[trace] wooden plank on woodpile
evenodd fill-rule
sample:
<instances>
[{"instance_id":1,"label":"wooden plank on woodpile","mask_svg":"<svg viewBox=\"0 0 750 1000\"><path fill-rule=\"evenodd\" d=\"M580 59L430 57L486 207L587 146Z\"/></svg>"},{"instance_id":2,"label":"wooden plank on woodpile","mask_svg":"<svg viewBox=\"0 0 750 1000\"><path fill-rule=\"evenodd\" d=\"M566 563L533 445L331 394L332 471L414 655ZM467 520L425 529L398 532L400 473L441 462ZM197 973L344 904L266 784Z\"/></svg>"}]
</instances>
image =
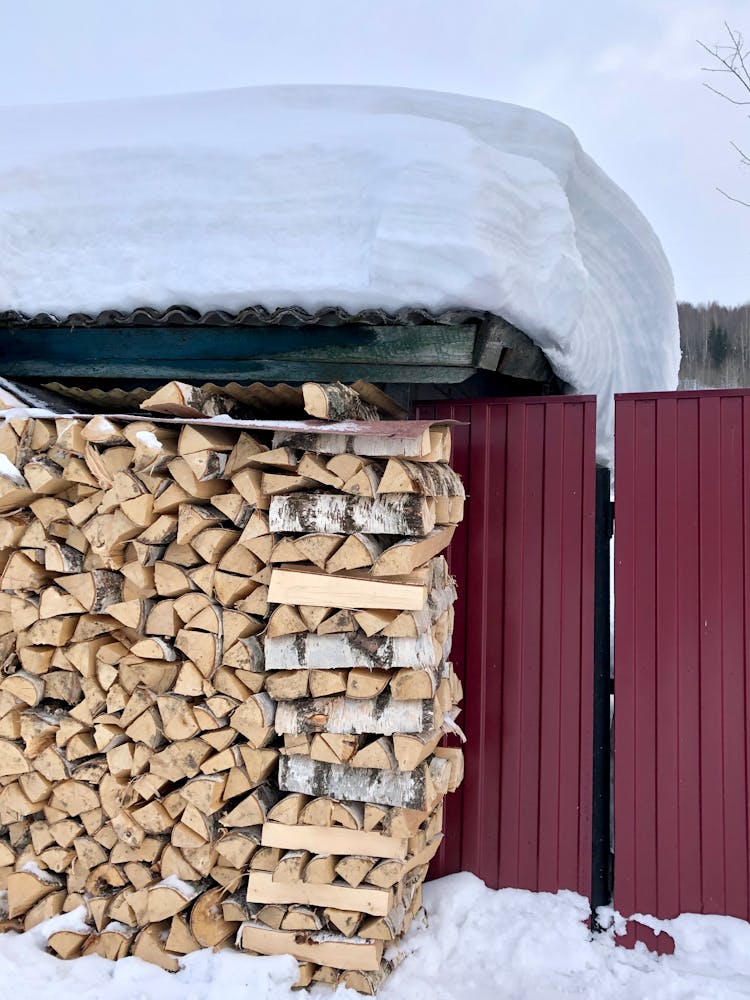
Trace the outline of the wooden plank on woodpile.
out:
<instances>
[{"instance_id":1,"label":"wooden plank on woodpile","mask_svg":"<svg viewBox=\"0 0 750 1000\"><path fill-rule=\"evenodd\" d=\"M391 837L374 831L350 830L343 827L303 825L296 825L266 821L262 828L262 844L292 850L307 850L314 854L325 855L329 854L338 855L357 854L399 860L405 860L408 850L408 842L406 838Z\"/></svg>"},{"instance_id":2,"label":"wooden plank on woodpile","mask_svg":"<svg viewBox=\"0 0 750 1000\"><path fill-rule=\"evenodd\" d=\"M272 603L354 610L370 609L419 610L426 606L428 590L426 585L421 578L405 577L402 582L394 579L374 578L367 574L361 574L354 571L345 574L333 575L311 568L285 566L272 569L268 600Z\"/></svg>"},{"instance_id":3,"label":"wooden plank on woodpile","mask_svg":"<svg viewBox=\"0 0 750 1000\"><path fill-rule=\"evenodd\" d=\"M252 871L248 875L247 901L257 903L276 903L287 904L292 903L322 907L331 906L341 909L348 909L367 914L383 916L388 913L394 903L394 895L391 891L369 886L353 888L343 882L335 882L331 884L319 884L303 882L274 881L272 872Z\"/></svg>"},{"instance_id":4,"label":"wooden plank on woodpile","mask_svg":"<svg viewBox=\"0 0 750 1000\"><path fill-rule=\"evenodd\" d=\"M301 934L295 931L274 930L259 923L249 922L242 925L239 932L239 941L243 949L266 955L278 955L289 954L301 961L309 961L318 965L347 970L376 971L380 968L383 946L383 942L344 937L323 932Z\"/></svg>"}]
</instances>

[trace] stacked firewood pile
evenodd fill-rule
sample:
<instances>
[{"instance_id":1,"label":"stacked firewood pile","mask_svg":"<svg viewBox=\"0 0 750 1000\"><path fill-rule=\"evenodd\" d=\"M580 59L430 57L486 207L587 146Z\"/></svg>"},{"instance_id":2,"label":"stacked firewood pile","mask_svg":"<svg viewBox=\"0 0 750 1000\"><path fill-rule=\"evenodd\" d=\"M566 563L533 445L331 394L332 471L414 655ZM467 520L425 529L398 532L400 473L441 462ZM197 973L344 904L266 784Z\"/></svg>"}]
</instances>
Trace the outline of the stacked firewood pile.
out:
<instances>
[{"instance_id":1,"label":"stacked firewood pile","mask_svg":"<svg viewBox=\"0 0 750 1000\"><path fill-rule=\"evenodd\" d=\"M113 959L133 954L173 971L190 951L233 943L254 954L293 954L300 963L299 985L340 982L372 994L394 964L392 948L421 906L421 885L442 837L442 799L463 777L461 749L441 746L445 733L461 733L455 721L462 690L449 661L455 591L443 554L463 513L463 488L449 465L450 427L379 419L392 403L372 386L305 385L302 391L284 387L313 416L336 423L248 419L229 395L170 382L141 405L157 417L51 415L11 408L0 428L0 888L8 890L5 928L26 930L51 917L84 905L87 926L51 934L48 947L64 959L94 953Z\"/></svg>"}]
</instances>

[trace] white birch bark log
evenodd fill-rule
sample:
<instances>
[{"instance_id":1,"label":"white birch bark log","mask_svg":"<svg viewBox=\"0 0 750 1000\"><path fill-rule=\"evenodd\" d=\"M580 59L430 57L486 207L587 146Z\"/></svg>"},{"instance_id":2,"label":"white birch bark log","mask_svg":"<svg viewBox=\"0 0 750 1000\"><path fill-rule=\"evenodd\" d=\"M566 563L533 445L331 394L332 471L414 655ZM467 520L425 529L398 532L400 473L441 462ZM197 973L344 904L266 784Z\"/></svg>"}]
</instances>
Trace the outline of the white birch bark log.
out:
<instances>
[{"instance_id":1,"label":"white birch bark log","mask_svg":"<svg viewBox=\"0 0 750 1000\"><path fill-rule=\"evenodd\" d=\"M350 669L355 667L393 669L427 669L437 667L441 658L429 633L415 638L391 638L378 635L368 637L362 632L325 635L304 633L267 639L265 645L266 670L318 669Z\"/></svg>"},{"instance_id":2,"label":"white birch bark log","mask_svg":"<svg viewBox=\"0 0 750 1000\"><path fill-rule=\"evenodd\" d=\"M281 756L279 763L279 788L284 791L300 792L313 796L323 796L414 809L422 811L431 809L439 796L446 790L450 774L450 766L447 760L435 758L412 771L393 771L364 768L352 768L345 765L322 763L301 755Z\"/></svg>"},{"instance_id":3,"label":"white birch bark log","mask_svg":"<svg viewBox=\"0 0 750 1000\"><path fill-rule=\"evenodd\" d=\"M465 497L465 490L459 475L447 463L437 462L415 462L403 459L390 459L385 471L381 491L388 492L388 484L390 479L399 473L411 480L413 492L419 493L429 496Z\"/></svg>"},{"instance_id":4,"label":"white birch bark log","mask_svg":"<svg viewBox=\"0 0 750 1000\"><path fill-rule=\"evenodd\" d=\"M418 734L431 729L437 724L434 700L396 701L385 691L375 699L352 699L344 697L335 697L308 699L279 703L276 709L275 726L277 733L292 735L325 732L344 734L363 734L392 735L396 733Z\"/></svg>"},{"instance_id":5,"label":"white birch bark log","mask_svg":"<svg viewBox=\"0 0 750 1000\"><path fill-rule=\"evenodd\" d=\"M425 497L414 494L398 494L383 496L374 499L342 494L310 493L297 493L273 498L269 509L269 531L274 532L324 532L350 534L363 533L420 537L429 533L435 526L434 506Z\"/></svg>"},{"instance_id":6,"label":"white birch bark log","mask_svg":"<svg viewBox=\"0 0 750 1000\"><path fill-rule=\"evenodd\" d=\"M273 449L285 445L305 451L328 455L348 453L369 457L394 457L419 458L430 453L430 429L417 436L401 436L391 433L376 434L314 433L307 431L300 431L292 428L275 431L273 439Z\"/></svg>"}]
</instances>

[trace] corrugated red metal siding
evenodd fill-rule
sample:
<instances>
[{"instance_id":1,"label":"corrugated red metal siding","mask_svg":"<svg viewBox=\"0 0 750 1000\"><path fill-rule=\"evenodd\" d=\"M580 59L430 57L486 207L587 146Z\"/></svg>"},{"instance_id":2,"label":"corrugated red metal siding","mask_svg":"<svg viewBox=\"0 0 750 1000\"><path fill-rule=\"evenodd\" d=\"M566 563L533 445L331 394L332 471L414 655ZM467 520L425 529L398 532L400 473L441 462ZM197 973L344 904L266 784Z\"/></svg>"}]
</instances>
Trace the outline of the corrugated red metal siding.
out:
<instances>
[{"instance_id":1,"label":"corrugated red metal siding","mask_svg":"<svg viewBox=\"0 0 750 1000\"><path fill-rule=\"evenodd\" d=\"M454 428L453 463L463 477L469 496L465 519L455 536L448 557L460 589L452 658L465 687L464 713L459 719L466 732L466 775L462 789L447 799L446 842L432 870L435 876L461 870L473 871L491 886L550 891L567 888L589 895L591 880L592 738L595 475L595 400L591 397L538 397L529 399L489 399L418 406L418 417L462 420L466 425Z\"/></svg>"},{"instance_id":2,"label":"corrugated red metal siding","mask_svg":"<svg viewBox=\"0 0 750 1000\"><path fill-rule=\"evenodd\" d=\"M750 585L750 393L743 390L619 395L616 402L615 607L615 905L625 916L638 912L669 919L683 912L723 914L750 919L748 792ZM635 927L625 943L650 937Z\"/></svg>"}]
</instances>

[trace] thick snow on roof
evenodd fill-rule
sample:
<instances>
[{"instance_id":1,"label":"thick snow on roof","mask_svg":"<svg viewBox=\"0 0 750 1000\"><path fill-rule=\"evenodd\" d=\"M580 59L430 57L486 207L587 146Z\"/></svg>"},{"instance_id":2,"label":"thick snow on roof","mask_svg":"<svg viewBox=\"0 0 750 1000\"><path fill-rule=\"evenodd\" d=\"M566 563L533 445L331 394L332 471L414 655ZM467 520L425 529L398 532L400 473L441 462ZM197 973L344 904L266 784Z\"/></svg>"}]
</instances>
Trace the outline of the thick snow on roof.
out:
<instances>
[{"instance_id":1,"label":"thick snow on roof","mask_svg":"<svg viewBox=\"0 0 750 1000\"><path fill-rule=\"evenodd\" d=\"M117 102L0 109L0 309L60 314L184 303L199 309L299 305L311 310L335 304L355 313L364 308L418 306L436 311L462 307L492 311L522 329L545 351L558 375L577 392L599 394L600 450L606 455L612 438L612 392L675 388L680 357L672 275L658 239L635 205L586 155L569 128L537 112L497 102L446 94L386 88L317 86L259 88Z\"/></svg>"}]
</instances>

